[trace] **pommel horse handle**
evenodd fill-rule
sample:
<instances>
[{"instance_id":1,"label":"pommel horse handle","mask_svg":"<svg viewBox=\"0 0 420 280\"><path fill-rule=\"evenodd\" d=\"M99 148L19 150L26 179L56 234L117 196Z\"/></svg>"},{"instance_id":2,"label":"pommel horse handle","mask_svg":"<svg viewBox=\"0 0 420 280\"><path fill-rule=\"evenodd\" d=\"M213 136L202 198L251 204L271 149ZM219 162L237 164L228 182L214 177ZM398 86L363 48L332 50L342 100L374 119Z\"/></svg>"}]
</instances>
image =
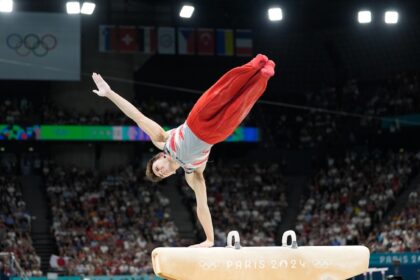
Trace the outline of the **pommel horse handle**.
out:
<instances>
[{"instance_id":1,"label":"pommel horse handle","mask_svg":"<svg viewBox=\"0 0 420 280\"><path fill-rule=\"evenodd\" d=\"M238 231L231 231L228 233L227 240L227 248L231 248L240 249L241 247L240 243L240 239Z\"/></svg>"},{"instance_id":2,"label":"pommel horse handle","mask_svg":"<svg viewBox=\"0 0 420 280\"><path fill-rule=\"evenodd\" d=\"M288 247L296 249L298 248L296 234L293 230L289 230L285 232L284 231L282 238L282 246L284 247ZM290 246L288 245L287 244L287 240L290 235L292 241Z\"/></svg>"}]
</instances>

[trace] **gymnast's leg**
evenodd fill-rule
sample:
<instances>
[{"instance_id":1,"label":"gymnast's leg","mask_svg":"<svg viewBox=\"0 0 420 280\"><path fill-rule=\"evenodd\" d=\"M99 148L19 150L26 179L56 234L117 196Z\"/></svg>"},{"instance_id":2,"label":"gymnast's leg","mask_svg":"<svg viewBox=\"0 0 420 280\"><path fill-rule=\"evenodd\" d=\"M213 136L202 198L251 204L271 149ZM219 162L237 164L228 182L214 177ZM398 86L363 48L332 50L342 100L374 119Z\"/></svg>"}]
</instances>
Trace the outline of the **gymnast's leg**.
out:
<instances>
[{"instance_id":1,"label":"gymnast's leg","mask_svg":"<svg viewBox=\"0 0 420 280\"><path fill-rule=\"evenodd\" d=\"M247 115L255 103L265 90L269 79L274 75L274 71L275 63L263 55L257 55L253 60L242 66L233 69L227 73L220 79L208 90L203 94L194 106L187 119L187 124L196 135L202 140L210 144L214 144L222 141L229 137Z\"/></svg>"}]
</instances>

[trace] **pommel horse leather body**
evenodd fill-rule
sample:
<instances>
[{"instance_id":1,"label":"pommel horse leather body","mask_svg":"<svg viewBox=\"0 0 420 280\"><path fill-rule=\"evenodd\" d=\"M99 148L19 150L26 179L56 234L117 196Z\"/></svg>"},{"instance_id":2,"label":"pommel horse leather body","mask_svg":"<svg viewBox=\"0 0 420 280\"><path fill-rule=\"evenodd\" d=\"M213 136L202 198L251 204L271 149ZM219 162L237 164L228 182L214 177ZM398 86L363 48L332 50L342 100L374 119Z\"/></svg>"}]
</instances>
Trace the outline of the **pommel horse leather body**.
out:
<instances>
[{"instance_id":1,"label":"pommel horse leather body","mask_svg":"<svg viewBox=\"0 0 420 280\"><path fill-rule=\"evenodd\" d=\"M271 279L290 280L344 280L368 271L369 257L369 249L363 246L311 246L247 247L236 249L229 245L227 248L156 248L152 253L152 260L155 273L162 278L173 280L263 280Z\"/></svg>"}]
</instances>

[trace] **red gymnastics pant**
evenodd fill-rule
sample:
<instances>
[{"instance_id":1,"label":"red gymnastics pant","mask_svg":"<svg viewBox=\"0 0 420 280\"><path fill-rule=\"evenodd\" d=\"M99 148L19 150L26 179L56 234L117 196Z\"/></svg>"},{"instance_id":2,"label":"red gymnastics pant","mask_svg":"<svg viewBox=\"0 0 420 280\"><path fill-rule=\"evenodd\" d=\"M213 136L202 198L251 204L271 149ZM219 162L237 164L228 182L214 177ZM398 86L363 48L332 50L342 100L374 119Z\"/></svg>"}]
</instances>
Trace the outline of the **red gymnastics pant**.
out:
<instances>
[{"instance_id":1,"label":"red gymnastics pant","mask_svg":"<svg viewBox=\"0 0 420 280\"><path fill-rule=\"evenodd\" d=\"M270 60L264 55L257 55L254 59L242 66L233 69L225 74L210 88L201 96L194 106L187 119L187 124L194 134L203 141L209 144L215 144L223 141L230 136L248 114L252 107L265 91L269 79L274 73L274 62Z\"/></svg>"}]
</instances>

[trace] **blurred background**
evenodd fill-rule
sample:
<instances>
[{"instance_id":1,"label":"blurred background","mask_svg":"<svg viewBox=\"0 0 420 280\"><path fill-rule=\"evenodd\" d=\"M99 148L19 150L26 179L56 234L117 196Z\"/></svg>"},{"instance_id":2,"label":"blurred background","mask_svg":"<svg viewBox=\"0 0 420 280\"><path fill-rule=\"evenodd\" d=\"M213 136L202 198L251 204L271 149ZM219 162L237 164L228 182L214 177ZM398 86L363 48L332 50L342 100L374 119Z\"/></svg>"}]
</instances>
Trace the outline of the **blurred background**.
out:
<instances>
[{"instance_id":1,"label":"blurred background","mask_svg":"<svg viewBox=\"0 0 420 280\"><path fill-rule=\"evenodd\" d=\"M64 0L0 0L0 253L0 279L20 276L68 279L154 279L150 256L152 249L161 246L186 246L203 241L204 234L196 217L194 193L186 185L182 172L155 186L144 180L144 166L148 159L157 152L145 134L109 101L92 93L91 72L100 72L114 90L167 129L181 125L200 94L231 68L245 63L258 53L264 53L276 62L276 75L270 81L266 92L237 131L225 142L214 147L205 173L210 208L213 218L216 246L225 246L227 232L238 229L244 246L280 245L282 232L292 229L297 232L299 245L366 245L372 253L370 267L388 268L384 273L370 273L357 279L420 279L420 205L418 196L420 185L420 94L419 89L420 45L419 2L414 0L388 1L345 1L193 0L186 2L175 0L90 0L68 2ZM16 256L20 269L7 252Z\"/></svg>"}]
</instances>

